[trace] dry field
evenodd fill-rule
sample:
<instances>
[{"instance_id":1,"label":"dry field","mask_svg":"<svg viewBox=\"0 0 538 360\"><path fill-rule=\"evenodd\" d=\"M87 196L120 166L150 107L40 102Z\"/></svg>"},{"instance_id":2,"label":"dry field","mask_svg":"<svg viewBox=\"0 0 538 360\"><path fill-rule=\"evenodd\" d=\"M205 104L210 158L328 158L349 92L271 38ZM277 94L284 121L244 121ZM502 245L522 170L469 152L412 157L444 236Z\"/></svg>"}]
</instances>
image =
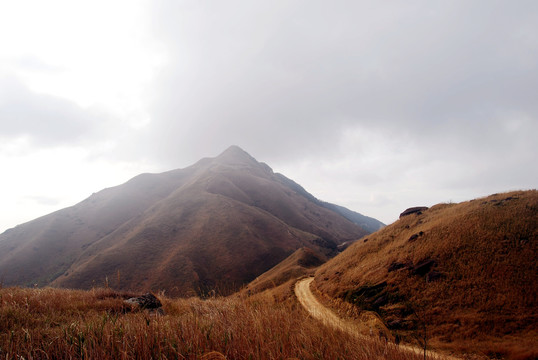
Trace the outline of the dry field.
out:
<instances>
[{"instance_id":1,"label":"dry field","mask_svg":"<svg viewBox=\"0 0 538 360\"><path fill-rule=\"evenodd\" d=\"M0 292L0 359L231 359L387 359L404 360L421 358L399 350L396 346L380 342L363 342L343 332L328 328L313 319L292 299L278 303L259 295L248 298L233 297L202 300L197 298L185 299L172 299L160 296L166 315L157 315L144 312L127 312L122 299L129 295L115 292L109 289L80 290L3 288Z\"/></svg>"}]
</instances>

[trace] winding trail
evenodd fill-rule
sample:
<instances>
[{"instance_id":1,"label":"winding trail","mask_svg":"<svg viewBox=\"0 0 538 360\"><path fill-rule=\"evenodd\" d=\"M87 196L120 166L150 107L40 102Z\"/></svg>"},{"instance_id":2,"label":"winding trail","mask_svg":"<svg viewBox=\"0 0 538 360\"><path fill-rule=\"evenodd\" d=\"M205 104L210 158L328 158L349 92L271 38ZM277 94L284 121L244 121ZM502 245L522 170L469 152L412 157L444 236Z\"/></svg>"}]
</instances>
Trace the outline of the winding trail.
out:
<instances>
[{"instance_id":1,"label":"winding trail","mask_svg":"<svg viewBox=\"0 0 538 360\"><path fill-rule=\"evenodd\" d=\"M310 314L314 318L322 322L326 325L330 326L363 338L367 338L366 337L358 333L356 329L351 324L346 322L333 312L333 311L326 307L318 301L310 290L310 286L314 278L306 278L297 282L295 286L295 293L297 298L301 304Z\"/></svg>"},{"instance_id":2,"label":"winding trail","mask_svg":"<svg viewBox=\"0 0 538 360\"><path fill-rule=\"evenodd\" d=\"M331 310L319 302L310 290L310 286L314 278L310 277L298 281L295 286L295 295L300 303L308 312L311 316L328 326L342 330L367 341L371 341L373 338L360 334L359 332L352 322L341 318ZM438 359L457 360L461 360L461 358L451 356L442 354L429 350L428 351L429 357L433 357ZM423 355L423 349L412 346L399 344L399 348L419 355Z\"/></svg>"}]
</instances>

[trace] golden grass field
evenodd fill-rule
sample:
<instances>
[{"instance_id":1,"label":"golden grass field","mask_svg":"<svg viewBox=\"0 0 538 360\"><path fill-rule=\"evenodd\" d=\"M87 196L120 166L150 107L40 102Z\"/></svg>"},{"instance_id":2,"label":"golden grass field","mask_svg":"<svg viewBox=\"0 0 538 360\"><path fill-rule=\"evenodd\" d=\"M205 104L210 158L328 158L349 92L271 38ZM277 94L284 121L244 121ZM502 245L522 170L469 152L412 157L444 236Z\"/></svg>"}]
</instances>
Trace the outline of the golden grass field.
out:
<instances>
[{"instance_id":1,"label":"golden grass field","mask_svg":"<svg viewBox=\"0 0 538 360\"><path fill-rule=\"evenodd\" d=\"M144 311L127 312L122 299L129 295L115 292L109 289L80 290L3 288L0 292L0 359L281 359L381 359L410 360L422 357L399 350L396 346L380 341L362 341L345 333L326 327L310 317L293 299L277 303L265 296L216 298L204 300L198 298L182 299L172 299L159 295L166 315L153 315Z\"/></svg>"}]
</instances>

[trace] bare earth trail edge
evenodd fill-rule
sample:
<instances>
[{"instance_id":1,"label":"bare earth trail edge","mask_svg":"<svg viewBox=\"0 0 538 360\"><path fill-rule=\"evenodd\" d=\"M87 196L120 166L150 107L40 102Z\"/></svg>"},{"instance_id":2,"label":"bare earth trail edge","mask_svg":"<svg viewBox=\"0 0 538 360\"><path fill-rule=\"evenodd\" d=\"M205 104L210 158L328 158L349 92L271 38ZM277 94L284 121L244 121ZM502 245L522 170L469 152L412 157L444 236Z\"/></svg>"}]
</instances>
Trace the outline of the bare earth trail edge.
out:
<instances>
[{"instance_id":1,"label":"bare earth trail edge","mask_svg":"<svg viewBox=\"0 0 538 360\"><path fill-rule=\"evenodd\" d=\"M295 295L300 303L308 312L312 317L320 321L326 325L351 334L367 341L371 341L373 339L359 333L357 329L351 321L347 321L341 318L328 308L319 302L310 290L310 286L314 278L311 277L299 280L295 286ZM429 357L440 359L455 360L459 360L462 358L440 354L430 350L427 351ZM414 353L419 355L423 355L423 349L417 347L406 345L399 345L400 349Z\"/></svg>"}]
</instances>

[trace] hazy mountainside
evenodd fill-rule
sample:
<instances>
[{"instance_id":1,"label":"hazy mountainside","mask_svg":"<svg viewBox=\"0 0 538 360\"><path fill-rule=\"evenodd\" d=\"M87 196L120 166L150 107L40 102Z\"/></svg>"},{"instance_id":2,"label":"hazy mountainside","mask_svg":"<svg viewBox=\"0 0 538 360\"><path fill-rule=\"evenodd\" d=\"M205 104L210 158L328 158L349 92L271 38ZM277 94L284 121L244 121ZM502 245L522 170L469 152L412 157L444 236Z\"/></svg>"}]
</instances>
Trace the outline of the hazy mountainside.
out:
<instances>
[{"instance_id":1,"label":"hazy mountainside","mask_svg":"<svg viewBox=\"0 0 538 360\"><path fill-rule=\"evenodd\" d=\"M316 204L323 207L336 212L351 221L360 226L369 233L375 232L385 226L385 224L376 219L372 218L350 210L344 207L319 200L309 193L300 185L280 174L276 174L277 178L285 185Z\"/></svg>"},{"instance_id":2,"label":"hazy mountainside","mask_svg":"<svg viewBox=\"0 0 538 360\"><path fill-rule=\"evenodd\" d=\"M320 253L306 247L304 247L297 250L292 254L274 267L259 276L242 290L249 294L261 292L267 289L276 287L290 281L294 283L296 280L302 276L313 274L316 268L327 261L327 257Z\"/></svg>"},{"instance_id":3,"label":"hazy mountainside","mask_svg":"<svg viewBox=\"0 0 538 360\"><path fill-rule=\"evenodd\" d=\"M396 222L356 242L343 252L320 267L316 272L315 285L322 292L334 298L341 298L367 310L377 311L394 335L410 339L423 336L425 326L428 342L437 346L479 352L495 357L502 356L517 359L534 359L538 354L538 243L538 192L534 190L499 194L458 204L439 204L429 209L403 216Z\"/></svg>"},{"instance_id":4,"label":"hazy mountainside","mask_svg":"<svg viewBox=\"0 0 538 360\"><path fill-rule=\"evenodd\" d=\"M88 288L106 282L119 289L166 289L168 294L181 295L198 293L215 289L225 293L234 290L272 267L301 247L308 247L327 255L334 255L338 244L361 237L367 233L363 228L324 206L296 184L282 175L273 173L270 167L257 161L235 145L215 158L206 158L187 168L156 174L142 174L122 185L100 191L78 204L18 226L0 235L0 276L5 285L51 285L79 288Z\"/></svg>"},{"instance_id":5,"label":"hazy mountainside","mask_svg":"<svg viewBox=\"0 0 538 360\"><path fill-rule=\"evenodd\" d=\"M383 228L385 224L376 219L372 218L350 210L342 206L337 205L325 202L321 202L321 206L325 207L338 213L346 218L351 221L357 224L370 233L372 233Z\"/></svg>"}]
</instances>

